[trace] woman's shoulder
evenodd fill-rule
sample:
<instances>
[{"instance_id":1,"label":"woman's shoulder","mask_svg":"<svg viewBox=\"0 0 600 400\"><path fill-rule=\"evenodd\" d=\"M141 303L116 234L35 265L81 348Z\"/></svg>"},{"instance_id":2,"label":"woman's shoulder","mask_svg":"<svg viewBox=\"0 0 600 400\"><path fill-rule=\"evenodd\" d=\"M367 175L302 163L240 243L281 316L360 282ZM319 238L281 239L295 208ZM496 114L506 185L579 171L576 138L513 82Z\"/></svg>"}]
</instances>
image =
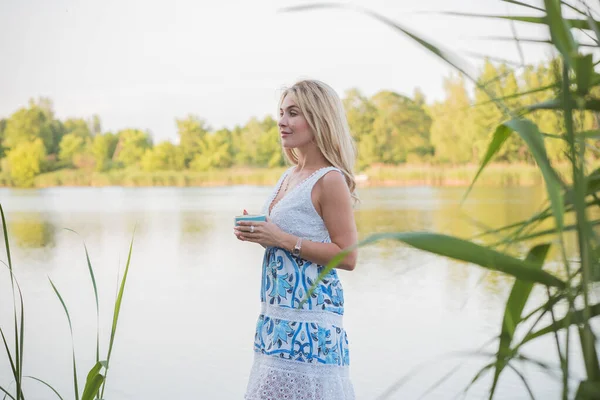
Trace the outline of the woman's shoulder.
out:
<instances>
[{"instance_id":1,"label":"woman's shoulder","mask_svg":"<svg viewBox=\"0 0 600 400\"><path fill-rule=\"evenodd\" d=\"M334 190L343 186L347 186L345 178L341 170L337 168L333 167L329 167L324 173L322 177L319 181L322 185Z\"/></svg>"},{"instance_id":2,"label":"woman's shoulder","mask_svg":"<svg viewBox=\"0 0 600 400\"><path fill-rule=\"evenodd\" d=\"M345 197L350 195L346 180L341 170L334 167L330 167L323 171L322 177L315 183L316 194L320 197L336 198L339 196Z\"/></svg>"}]
</instances>

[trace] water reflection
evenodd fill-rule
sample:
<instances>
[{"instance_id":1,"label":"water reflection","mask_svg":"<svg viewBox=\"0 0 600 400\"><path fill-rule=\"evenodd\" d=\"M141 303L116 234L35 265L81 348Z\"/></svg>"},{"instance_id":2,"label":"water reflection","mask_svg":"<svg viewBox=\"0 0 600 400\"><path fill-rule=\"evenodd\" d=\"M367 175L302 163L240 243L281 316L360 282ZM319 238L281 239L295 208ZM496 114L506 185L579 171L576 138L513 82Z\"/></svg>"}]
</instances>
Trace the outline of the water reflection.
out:
<instances>
[{"instance_id":1,"label":"water reflection","mask_svg":"<svg viewBox=\"0 0 600 400\"><path fill-rule=\"evenodd\" d=\"M262 248L234 240L231 218L243 208L257 211L269 192L266 188L240 187L234 188L80 189L56 189L26 193L0 190L0 198L7 214L16 263L27 289L30 320L55 340L65 333L52 322L65 317L48 284L46 274L58 283L66 298L81 300L73 303L72 313L93 311L93 296L81 295L90 282L80 237L62 230L67 227L79 232L88 246L103 299L113 300L117 274L122 273L132 232L136 228L132 262L123 319L124 328L119 333L120 352L118 368L136 373L112 387L108 397L128 399L184 398L199 387L201 398L241 398L245 386L252 355L250 346L256 317ZM348 323L354 353L353 370L358 398L373 398L421 361L455 350L471 351L497 334L512 278L474 266L431 255L394 241L383 241L361 249L358 268L353 273L340 272L348 293ZM485 226L496 227L527 218L539 209L545 196L544 188L476 188L461 208L462 188L386 188L362 190L356 221L361 239L372 233L426 230L471 238ZM47 359L63 360L70 347L47 346L48 338L33 334L30 346L51 352ZM46 367L42 379L68 386L69 362ZM386 341L373 341L373 331L398 333L397 346L389 347ZM402 398L417 398L434 379L425 379L415 391L409 387L402 391ZM94 337L96 328L83 317L77 331L80 337ZM50 365L41 352L32 350L32 365ZM165 385L144 386L136 384L149 376L156 377ZM449 392L458 392L463 384L453 379L446 384ZM448 372L444 367L434 366L426 373L438 377ZM169 343L174 328L178 334L177 344ZM5 366L0 365L0 376L6 376ZM227 348L219 346L227 337Z\"/></svg>"},{"instance_id":2,"label":"water reflection","mask_svg":"<svg viewBox=\"0 0 600 400\"><path fill-rule=\"evenodd\" d=\"M55 246L55 227L50 223L47 215L36 213L27 213L10 220L8 224L9 233L12 244L24 249L35 249Z\"/></svg>"},{"instance_id":3,"label":"water reflection","mask_svg":"<svg viewBox=\"0 0 600 400\"><path fill-rule=\"evenodd\" d=\"M213 224L210 219L210 215L205 214L201 214L186 212L182 212L180 215L181 221L181 232L183 236L201 236L207 233L214 228Z\"/></svg>"}]
</instances>

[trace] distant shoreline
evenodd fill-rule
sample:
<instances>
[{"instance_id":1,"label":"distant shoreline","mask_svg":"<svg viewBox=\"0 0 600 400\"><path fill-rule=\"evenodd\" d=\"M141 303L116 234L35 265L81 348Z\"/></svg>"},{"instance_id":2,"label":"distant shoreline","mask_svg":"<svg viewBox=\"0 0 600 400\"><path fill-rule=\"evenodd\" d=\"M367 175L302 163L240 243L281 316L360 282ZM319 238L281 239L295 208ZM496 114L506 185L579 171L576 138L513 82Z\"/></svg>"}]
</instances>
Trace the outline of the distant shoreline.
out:
<instances>
[{"instance_id":1,"label":"distant shoreline","mask_svg":"<svg viewBox=\"0 0 600 400\"><path fill-rule=\"evenodd\" d=\"M78 170L61 170L39 175L35 178L34 188L67 187L104 187L111 186L134 187L203 187L253 185L273 186L285 170L285 168L235 168L202 172L180 171L167 171L147 172L118 170L101 173ZM377 165L368 168L356 174L357 187L398 187L421 186L444 187L461 187L470 185L479 167L475 165L450 166L446 165L408 165L396 166ZM543 177L536 166L524 164L498 164L489 164L478 180L477 186L535 186L543 183ZM9 177L0 173L0 187L9 188L13 187ZM567 171L567 164L556 168L563 176Z\"/></svg>"}]
</instances>

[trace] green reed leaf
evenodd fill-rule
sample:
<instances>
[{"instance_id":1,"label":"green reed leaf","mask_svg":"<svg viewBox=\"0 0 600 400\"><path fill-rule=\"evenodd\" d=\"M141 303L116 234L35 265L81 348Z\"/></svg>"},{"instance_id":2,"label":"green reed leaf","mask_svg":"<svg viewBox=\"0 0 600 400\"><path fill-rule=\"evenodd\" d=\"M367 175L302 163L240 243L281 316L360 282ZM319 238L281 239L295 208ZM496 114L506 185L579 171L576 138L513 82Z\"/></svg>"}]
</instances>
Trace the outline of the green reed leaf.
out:
<instances>
[{"instance_id":1,"label":"green reed leaf","mask_svg":"<svg viewBox=\"0 0 600 400\"><path fill-rule=\"evenodd\" d=\"M579 385L578 389L575 396L575 400L597 400L600 396L600 382L596 382L587 380L586 381L582 381Z\"/></svg>"},{"instance_id":2,"label":"green reed leaf","mask_svg":"<svg viewBox=\"0 0 600 400\"><path fill-rule=\"evenodd\" d=\"M64 400L63 398L56 389L46 382L38 378L31 376L25 376L25 378L27 378L35 380L43 384L53 391L57 396L60 400Z\"/></svg>"},{"instance_id":3,"label":"green reed leaf","mask_svg":"<svg viewBox=\"0 0 600 400\"><path fill-rule=\"evenodd\" d=\"M543 137L534 123L526 119L514 119L503 124L519 134L526 143L541 171L544 179L552 210L555 217L557 226L561 229L563 226L564 208L561 187L561 182L556 172L552 167L548 158Z\"/></svg>"},{"instance_id":4,"label":"green reed leaf","mask_svg":"<svg viewBox=\"0 0 600 400\"><path fill-rule=\"evenodd\" d=\"M134 228L134 233L130 243L128 255L126 264L125 269L115 304L114 308L110 339L108 353L106 363L106 373L104 379L102 383L101 396L99 397L103 398L110 361L114 343L120 311L125 288L126 281L128 276L134 240L135 232Z\"/></svg>"},{"instance_id":5,"label":"green reed leaf","mask_svg":"<svg viewBox=\"0 0 600 400\"><path fill-rule=\"evenodd\" d=\"M16 400L14 396L13 396L5 389L1 386L0 385L0 390L5 393L5 398L7 395L10 399L15 400Z\"/></svg>"},{"instance_id":6,"label":"green reed leaf","mask_svg":"<svg viewBox=\"0 0 600 400\"><path fill-rule=\"evenodd\" d=\"M475 183L480 175L491 160L498 152L502 146L508 138L512 133L511 129L504 125L499 125L496 129L493 135L492 139L484 156L480 166L476 174L468 188L464 194L462 198L461 203L463 202L471 191Z\"/></svg>"},{"instance_id":7,"label":"green reed leaf","mask_svg":"<svg viewBox=\"0 0 600 400\"><path fill-rule=\"evenodd\" d=\"M458 238L441 234L426 232L402 232L400 233L382 233L372 235L355 245L345 249L333 258L325 267L319 276L315 285L344 259L354 248L365 246L383 240L397 240L421 250L462 261L473 263L488 269L502 272L522 280L565 289L565 283L557 277L537 268L535 264L526 260L521 260L486 247Z\"/></svg>"},{"instance_id":8,"label":"green reed leaf","mask_svg":"<svg viewBox=\"0 0 600 400\"><path fill-rule=\"evenodd\" d=\"M577 45L571 33L570 28L572 25L569 20L565 20L562 15L561 5L558 0L544 0L544 3L547 15L547 25L549 26L551 37L553 44L559 51L562 55L564 60L573 68L573 58L576 54L577 50ZM587 22L581 20L582 25L587 27Z\"/></svg>"},{"instance_id":9,"label":"green reed leaf","mask_svg":"<svg viewBox=\"0 0 600 400\"><path fill-rule=\"evenodd\" d=\"M581 96L585 96L589 91L592 84L592 79L595 73L594 70L592 54L588 54L584 55L578 55L574 57L575 82L577 86L577 93Z\"/></svg>"},{"instance_id":10,"label":"green reed leaf","mask_svg":"<svg viewBox=\"0 0 600 400\"><path fill-rule=\"evenodd\" d=\"M521 345L526 343L541 336L567 328L568 326L582 323L584 320L584 310L580 309L582 310L577 310L570 313L570 316L567 316L547 326L529 334L522 340ZM596 304L589 307L590 318L600 315L600 304Z\"/></svg>"},{"instance_id":11,"label":"green reed leaf","mask_svg":"<svg viewBox=\"0 0 600 400\"><path fill-rule=\"evenodd\" d=\"M521 6L539 11L544 12L545 12L545 10L541 8L528 4L519 1L513 0L500 0L503 2L509 3Z\"/></svg>"},{"instance_id":12,"label":"green reed leaf","mask_svg":"<svg viewBox=\"0 0 600 400\"><path fill-rule=\"evenodd\" d=\"M516 328L520 324L522 313L533 287L532 282L517 280L514 284L506 304L501 330L493 381L490 391L490 399L495 392L500 375L505 367L509 364L510 348ZM531 249L526 258L534 267L540 269L542 268L550 246L549 244L542 244Z\"/></svg>"},{"instance_id":13,"label":"green reed leaf","mask_svg":"<svg viewBox=\"0 0 600 400\"><path fill-rule=\"evenodd\" d=\"M60 293L50 278L48 278L53 289L55 293L60 301L62 305L68 320L69 327L71 335L72 349L73 378L75 395L76 400L79 400L78 382L75 352L73 333L72 325L70 315L67 307Z\"/></svg>"},{"instance_id":14,"label":"green reed leaf","mask_svg":"<svg viewBox=\"0 0 600 400\"><path fill-rule=\"evenodd\" d=\"M93 400L97 395L104 380L105 376L100 374L100 370L107 367L107 363L104 361L98 361L90 370L87 376L86 383L82 396L81 400Z\"/></svg>"},{"instance_id":15,"label":"green reed leaf","mask_svg":"<svg viewBox=\"0 0 600 400\"><path fill-rule=\"evenodd\" d=\"M96 362L99 363L99 304L97 286L94 272L89 255L89 253L86 245L82 238L84 248L85 252L88 269L92 283L94 292L96 307L97 326L96 329ZM67 230L72 232L80 236L76 231L67 228Z\"/></svg>"}]
</instances>

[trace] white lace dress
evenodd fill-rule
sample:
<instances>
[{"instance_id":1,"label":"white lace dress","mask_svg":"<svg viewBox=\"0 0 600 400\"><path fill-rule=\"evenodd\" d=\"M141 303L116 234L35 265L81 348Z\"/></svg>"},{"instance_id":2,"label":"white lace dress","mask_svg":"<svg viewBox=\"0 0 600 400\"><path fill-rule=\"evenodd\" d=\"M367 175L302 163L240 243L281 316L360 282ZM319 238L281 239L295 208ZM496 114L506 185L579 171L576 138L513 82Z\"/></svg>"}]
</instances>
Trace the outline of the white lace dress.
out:
<instances>
[{"instance_id":1,"label":"white lace dress","mask_svg":"<svg viewBox=\"0 0 600 400\"><path fill-rule=\"evenodd\" d=\"M349 355L347 335L343 327L343 288L334 269L319 284L308 300L307 293L324 267L292 255L287 249L270 247L265 250L261 288L261 312L257 323L254 344L255 356L245 398L249 400L351 400L355 398L352 384L349 378ZM328 172L340 170L329 166L318 170L290 191L272 207L269 218L285 232L316 242L330 242L329 234L323 221L312 204L311 195L315 183ZM267 213L285 178L293 168L289 168L282 176L264 207L263 212Z\"/></svg>"}]
</instances>

